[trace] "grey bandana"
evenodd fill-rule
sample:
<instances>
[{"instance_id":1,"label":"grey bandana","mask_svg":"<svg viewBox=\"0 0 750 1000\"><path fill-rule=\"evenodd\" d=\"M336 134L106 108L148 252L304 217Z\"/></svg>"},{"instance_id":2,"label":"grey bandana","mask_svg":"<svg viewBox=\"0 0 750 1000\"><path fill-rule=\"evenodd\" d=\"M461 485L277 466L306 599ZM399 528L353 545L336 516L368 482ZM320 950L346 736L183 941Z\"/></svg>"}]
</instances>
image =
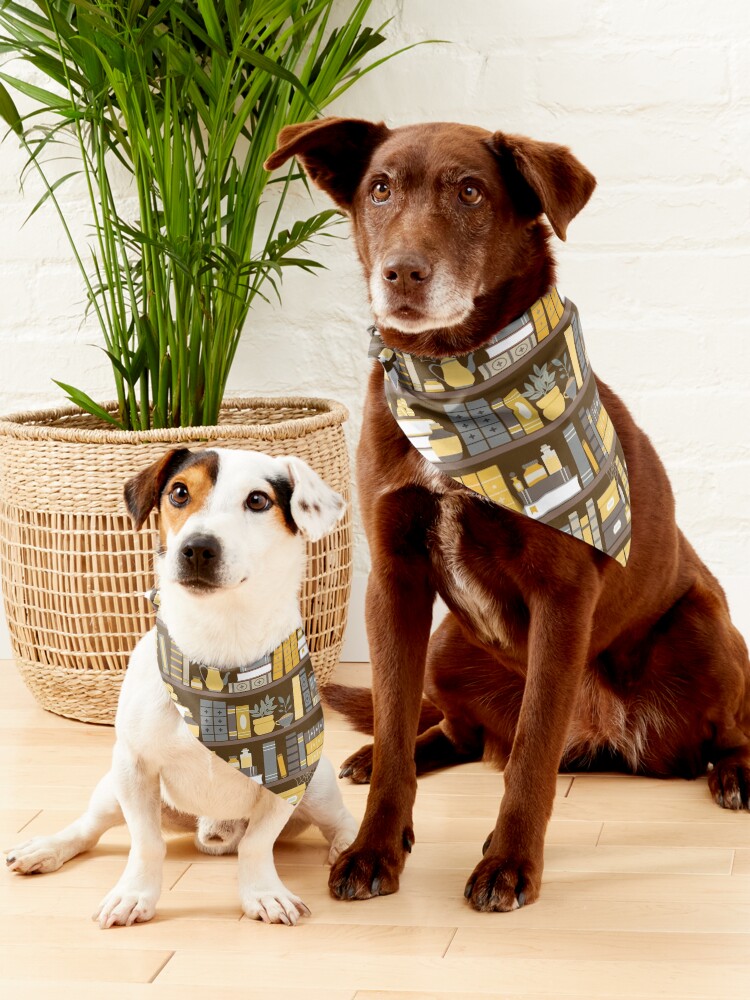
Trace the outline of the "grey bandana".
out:
<instances>
[{"instance_id":1,"label":"grey bandana","mask_svg":"<svg viewBox=\"0 0 750 1000\"><path fill-rule=\"evenodd\" d=\"M229 765L294 804L300 801L314 773L323 748L324 726L322 707L304 633L299 628L267 655L241 668L223 668L190 661L176 646L158 613L159 595L153 591L150 598L157 609L157 655L159 671L170 695L188 728L198 740Z\"/></svg>"},{"instance_id":2,"label":"grey bandana","mask_svg":"<svg viewBox=\"0 0 750 1000\"><path fill-rule=\"evenodd\" d=\"M608 554L625 566L630 551L631 515L626 464L616 431L602 404L588 360L575 305L552 289L524 314L495 334L489 342L468 355L424 359L385 346L374 329L369 353L383 365L386 401L400 428L427 461L459 483L509 509L561 530Z\"/></svg>"}]
</instances>

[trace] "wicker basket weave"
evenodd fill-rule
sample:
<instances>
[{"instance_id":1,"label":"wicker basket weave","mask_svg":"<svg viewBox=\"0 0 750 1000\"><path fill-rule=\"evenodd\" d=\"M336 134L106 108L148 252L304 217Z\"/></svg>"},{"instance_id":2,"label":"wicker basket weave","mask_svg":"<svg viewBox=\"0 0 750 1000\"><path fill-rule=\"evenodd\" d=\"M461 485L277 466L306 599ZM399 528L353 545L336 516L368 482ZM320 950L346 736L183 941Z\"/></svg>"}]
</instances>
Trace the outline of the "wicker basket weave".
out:
<instances>
[{"instance_id":1,"label":"wicker basket weave","mask_svg":"<svg viewBox=\"0 0 750 1000\"><path fill-rule=\"evenodd\" d=\"M44 709L87 722L112 723L128 657L138 638L153 625L152 609L142 594L153 585L152 560L156 522L154 513L140 533L133 531L121 494L125 480L175 445L253 449L273 455L294 454L307 461L330 485L349 499L350 487L349 461L342 426L348 415L344 405L324 399L295 397L274 399L246 398L226 401L217 426L126 432L114 430L75 407L14 414L0 420L0 565L6 614L17 664L26 683ZM308 545L308 566L302 593L302 611L318 680L324 685L338 660L342 645L351 581L351 523L349 510L335 530L320 542Z\"/></svg>"}]
</instances>

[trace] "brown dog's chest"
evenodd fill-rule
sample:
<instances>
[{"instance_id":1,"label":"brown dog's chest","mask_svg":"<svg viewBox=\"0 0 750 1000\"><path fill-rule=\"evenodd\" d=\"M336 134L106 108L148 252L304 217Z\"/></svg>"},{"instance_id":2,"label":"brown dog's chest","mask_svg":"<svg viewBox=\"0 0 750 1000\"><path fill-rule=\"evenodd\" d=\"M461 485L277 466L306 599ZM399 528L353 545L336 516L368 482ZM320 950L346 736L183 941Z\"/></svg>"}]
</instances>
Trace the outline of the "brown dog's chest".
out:
<instances>
[{"instance_id":1,"label":"brown dog's chest","mask_svg":"<svg viewBox=\"0 0 750 1000\"><path fill-rule=\"evenodd\" d=\"M441 495L438 501L436 523L428 538L428 548L437 591L471 636L490 649L501 651L511 659L525 662L529 616L526 602L518 587L510 560L524 557L516 552L511 518L497 506L470 495L460 489Z\"/></svg>"}]
</instances>

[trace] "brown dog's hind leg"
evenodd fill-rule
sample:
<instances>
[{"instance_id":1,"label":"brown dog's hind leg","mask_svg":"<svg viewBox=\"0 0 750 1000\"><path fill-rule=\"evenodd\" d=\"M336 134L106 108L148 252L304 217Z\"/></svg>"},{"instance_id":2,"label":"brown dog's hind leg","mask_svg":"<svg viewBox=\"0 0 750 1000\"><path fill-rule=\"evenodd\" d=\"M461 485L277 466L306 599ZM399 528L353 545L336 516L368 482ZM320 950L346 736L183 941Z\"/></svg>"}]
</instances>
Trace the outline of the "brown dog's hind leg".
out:
<instances>
[{"instance_id":1,"label":"brown dog's hind leg","mask_svg":"<svg viewBox=\"0 0 750 1000\"><path fill-rule=\"evenodd\" d=\"M414 755L417 777L459 764L480 760L483 753L483 743L480 731L474 728L467 732L467 738L456 743L444 730L448 720L444 720L418 736ZM354 784L369 784L372 772L373 744L368 744L361 748L343 762L339 777L349 777Z\"/></svg>"},{"instance_id":2,"label":"brown dog's hind leg","mask_svg":"<svg viewBox=\"0 0 750 1000\"><path fill-rule=\"evenodd\" d=\"M711 793L715 800L721 807L732 810L750 809L750 748L746 747L717 761L708 775L708 783Z\"/></svg>"}]
</instances>

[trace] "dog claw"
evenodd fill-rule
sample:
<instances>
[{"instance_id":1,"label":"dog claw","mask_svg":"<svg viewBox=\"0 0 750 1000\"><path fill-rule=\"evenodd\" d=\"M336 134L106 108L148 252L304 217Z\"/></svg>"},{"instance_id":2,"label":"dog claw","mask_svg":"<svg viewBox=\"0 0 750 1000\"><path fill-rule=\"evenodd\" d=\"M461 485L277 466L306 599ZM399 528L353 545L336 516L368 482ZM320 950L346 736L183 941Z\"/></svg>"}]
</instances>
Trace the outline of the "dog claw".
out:
<instances>
[{"instance_id":1,"label":"dog claw","mask_svg":"<svg viewBox=\"0 0 750 1000\"><path fill-rule=\"evenodd\" d=\"M464 890L464 896L467 900L471 898L474 883L472 881L468 881L466 886Z\"/></svg>"},{"instance_id":2,"label":"dog claw","mask_svg":"<svg viewBox=\"0 0 750 1000\"><path fill-rule=\"evenodd\" d=\"M519 908L523 907L525 903L526 899L525 893L522 890L517 896L518 904Z\"/></svg>"},{"instance_id":3,"label":"dog claw","mask_svg":"<svg viewBox=\"0 0 750 1000\"><path fill-rule=\"evenodd\" d=\"M371 887L372 896L379 895L381 885L381 881L380 877L376 877L372 880Z\"/></svg>"},{"instance_id":4,"label":"dog claw","mask_svg":"<svg viewBox=\"0 0 750 1000\"><path fill-rule=\"evenodd\" d=\"M353 767L350 766L346 767L342 767L339 773L339 778L344 778L350 776L353 772Z\"/></svg>"},{"instance_id":5,"label":"dog claw","mask_svg":"<svg viewBox=\"0 0 750 1000\"><path fill-rule=\"evenodd\" d=\"M411 853L415 840L414 835L412 831L407 829L403 834L403 847L407 852Z\"/></svg>"}]
</instances>

